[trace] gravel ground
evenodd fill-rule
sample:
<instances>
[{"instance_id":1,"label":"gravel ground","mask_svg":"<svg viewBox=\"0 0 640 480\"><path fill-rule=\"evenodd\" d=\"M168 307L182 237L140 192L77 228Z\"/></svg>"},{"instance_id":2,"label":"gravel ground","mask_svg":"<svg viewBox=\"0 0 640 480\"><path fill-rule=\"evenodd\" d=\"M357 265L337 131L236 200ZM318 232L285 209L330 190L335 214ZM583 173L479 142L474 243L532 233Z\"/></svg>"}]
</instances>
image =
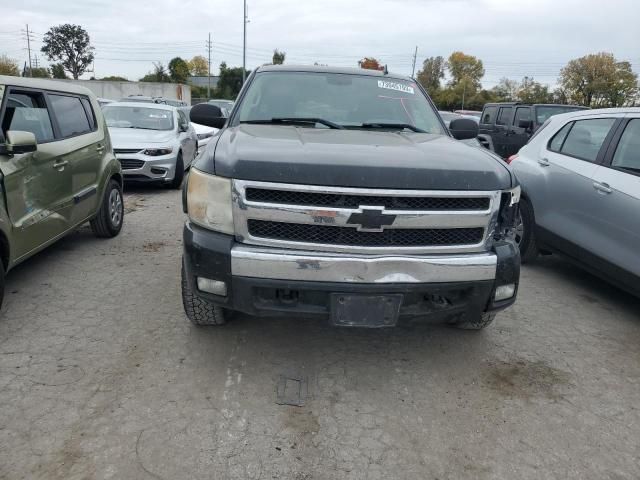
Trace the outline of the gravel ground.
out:
<instances>
[{"instance_id":1,"label":"gravel ground","mask_svg":"<svg viewBox=\"0 0 640 480\"><path fill-rule=\"evenodd\" d=\"M97 240L86 227L16 268L8 277L5 304L0 315L0 479L439 479L636 479L640 477L640 301L552 256L523 269L519 301L484 332L468 332L437 326L422 326L379 331L335 329L315 320L238 318L223 328L192 328L182 312L179 287L182 215L178 191L140 189L128 192L124 232L114 240ZM303 407L277 404L286 378L288 391L299 386L307 393Z\"/></svg>"}]
</instances>

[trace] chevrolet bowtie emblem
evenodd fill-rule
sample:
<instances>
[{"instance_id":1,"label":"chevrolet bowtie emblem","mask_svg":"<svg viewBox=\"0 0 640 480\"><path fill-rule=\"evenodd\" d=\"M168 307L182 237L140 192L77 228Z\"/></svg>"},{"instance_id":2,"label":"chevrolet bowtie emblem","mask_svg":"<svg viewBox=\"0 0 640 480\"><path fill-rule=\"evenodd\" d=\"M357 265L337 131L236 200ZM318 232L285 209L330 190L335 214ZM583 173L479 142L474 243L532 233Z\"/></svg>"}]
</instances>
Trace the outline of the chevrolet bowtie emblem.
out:
<instances>
[{"instance_id":1,"label":"chevrolet bowtie emblem","mask_svg":"<svg viewBox=\"0 0 640 480\"><path fill-rule=\"evenodd\" d=\"M361 207L359 211L351 214L346 223L351 226L356 226L358 231L373 232L382 232L385 226L389 226L393 224L396 218L396 215L388 214L385 213L383 208L381 209Z\"/></svg>"}]
</instances>

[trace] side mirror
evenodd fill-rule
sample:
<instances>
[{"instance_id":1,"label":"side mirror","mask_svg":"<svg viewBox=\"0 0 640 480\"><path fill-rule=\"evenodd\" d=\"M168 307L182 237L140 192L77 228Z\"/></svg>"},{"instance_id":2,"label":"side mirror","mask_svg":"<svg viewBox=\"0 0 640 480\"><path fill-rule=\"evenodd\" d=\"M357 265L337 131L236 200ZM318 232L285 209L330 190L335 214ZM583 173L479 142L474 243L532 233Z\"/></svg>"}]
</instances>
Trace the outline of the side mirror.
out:
<instances>
[{"instance_id":1,"label":"side mirror","mask_svg":"<svg viewBox=\"0 0 640 480\"><path fill-rule=\"evenodd\" d=\"M187 132L189 127L188 124L184 123L181 123L179 126L179 131L182 132Z\"/></svg>"},{"instance_id":2,"label":"side mirror","mask_svg":"<svg viewBox=\"0 0 640 480\"><path fill-rule=\"evenodd\" d=\"M471 139L477 137L478 133L478 124L473 120L465 118L461 118L450 121L449 130L455 139L460 140Z\"/></svg>"},{"instance_id":3,"label":"side mirror","mask_svg":"<svg viewBox=\"0 0 640 480\"><path fill-rule=\"evenodd\" d=\"M20 154L34 152L37 150L37 141L35 136L32 132L24 131L7 131L6 136L7 141L6 144L6 151L10 154Z\"/></svg>"},{"instance_id":4,"label":"side mirror","mask_svg":"<svg viewBox=\"0 0 640 480\"><path fill-rule=\"evenodd\" d=\"M219 129L223 127L226 122L227 118L222 115L221 109L217 106L206 103L201 103L192 107L190 111L190 118L191 122Z\"/></svg>"},{"instance_id":5,"label":"side mirror","mask_svg":"<svg viewBox=\"0 0 640 480\"><path fill-rule=\"evenodd\" d=\"M532 129L533 125L533 121L531 120L524 120L520 119L518 123L518 127L521 128L528 130Z\"/></svg>"}]
</instances>

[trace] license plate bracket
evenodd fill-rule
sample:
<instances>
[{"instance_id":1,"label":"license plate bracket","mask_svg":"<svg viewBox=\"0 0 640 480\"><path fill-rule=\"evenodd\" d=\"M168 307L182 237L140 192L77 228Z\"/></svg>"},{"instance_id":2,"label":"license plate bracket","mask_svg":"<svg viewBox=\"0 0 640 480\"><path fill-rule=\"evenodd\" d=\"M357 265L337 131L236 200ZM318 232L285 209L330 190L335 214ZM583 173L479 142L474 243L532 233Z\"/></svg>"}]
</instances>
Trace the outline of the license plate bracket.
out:
<instances>
[{"instance_id":1,"label":"license plate bracket","mask_svg":"<svg viewBox=\"0 0 640 480\"><path fill-rule=\"evenodd\" d=\"M338 294L331 294L331 323L337 326L379 328L384 327L391 327L397 324L400 309L403 298L402 294L371 295L359 294Z\"/></svg>"}]
</instances>

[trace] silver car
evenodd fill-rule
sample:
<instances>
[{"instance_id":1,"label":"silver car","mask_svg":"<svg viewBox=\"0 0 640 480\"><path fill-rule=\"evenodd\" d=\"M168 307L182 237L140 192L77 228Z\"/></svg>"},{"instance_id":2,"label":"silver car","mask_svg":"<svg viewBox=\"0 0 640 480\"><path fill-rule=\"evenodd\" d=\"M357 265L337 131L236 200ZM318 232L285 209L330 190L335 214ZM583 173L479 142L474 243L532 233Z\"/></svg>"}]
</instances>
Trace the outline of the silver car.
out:
<instances>
[{"instance_id":1,"label":"silver car","mask_svg":"<svg viewBox=\"0 0 640 480\"><path fill-rule=\"evenodd\" d=\"M190 166L197 153L197 135L187 116L177 108L163 104L157 104L130 102L117 102L106 105L102 110L108 126L115 154L122 166L125 181L152 182L167 184L178 189L182 182L185 170Z\"/></svg>"},{"instance_id":2,"label":"silver car","mask_svg":"<svg viewBox=\"0 0 640 480\"><path fill-rule=\"evenodd\" d=\"M532 261L540 250L561 253L603 278L635 294L640 296L640 255L638 249L640 242L640 107L578 111L551 117L519 152L508 160L522 185L521 220L517 237L523 261Z\"/></svg>"}]
</instances>

